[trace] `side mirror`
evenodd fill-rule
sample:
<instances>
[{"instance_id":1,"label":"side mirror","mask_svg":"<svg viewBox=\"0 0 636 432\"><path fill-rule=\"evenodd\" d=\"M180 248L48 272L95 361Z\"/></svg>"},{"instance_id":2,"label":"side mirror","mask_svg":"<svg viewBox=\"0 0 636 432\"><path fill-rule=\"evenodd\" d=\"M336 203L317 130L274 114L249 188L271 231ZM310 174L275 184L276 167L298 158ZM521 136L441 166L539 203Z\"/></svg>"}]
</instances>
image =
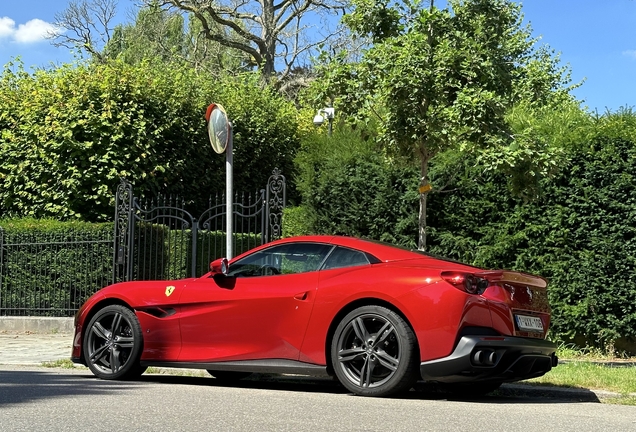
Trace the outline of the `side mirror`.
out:
<instances>
[{"instance_id":1,"label":"side mirror","mask_svg":"<svg viewBox=\"0 0 636 432\"><path fill-rule=\"evenodd\" d=\"M227 275L227 274L229 270L229 264L227 258L220 258L210 263L210 270L215 274L220 274Z\"/></svg>"}]
</instances>

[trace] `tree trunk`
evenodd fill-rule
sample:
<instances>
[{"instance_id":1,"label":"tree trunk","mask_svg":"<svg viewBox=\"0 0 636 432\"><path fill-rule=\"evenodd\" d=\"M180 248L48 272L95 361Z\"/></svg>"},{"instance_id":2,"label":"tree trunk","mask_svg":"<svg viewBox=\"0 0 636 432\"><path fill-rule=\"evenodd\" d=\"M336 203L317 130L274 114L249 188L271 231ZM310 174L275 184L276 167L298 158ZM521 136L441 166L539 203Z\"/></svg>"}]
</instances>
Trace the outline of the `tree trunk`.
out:
<instances>
[{"instance_id":1,"label":"tree trunk","mask_svg":"<svg viewBox=\"0 0 636 432\"><path fill-rule=\"evenodd\" d=\"M419 201L420 205L419 216L419 224L418 249L424 251L426 250L426 242L427 238L426 233L427 224L426 223L427 201L427 197L428 191L422 192L420 188L420 197ZM421 176L420 187L428 185L428 162L429 158L421 154Z\"/></svg>"},{"instance_id":2,"label":"tree trunk","mask_svg":"<svg viewBox=\"0 0 636 432\"><path fill-rule=\"evenodd\" d=\"M263 59L264 64L259 65L261 69L261 73L267 82L270 82L275 75L275 66L276 44L278 41L275 32L277 23L275 17L274 1L271 0L261 2L263 8L262 15L262 20L261 39L263 42L259 49Z\"/></svg>"}]
</instances>

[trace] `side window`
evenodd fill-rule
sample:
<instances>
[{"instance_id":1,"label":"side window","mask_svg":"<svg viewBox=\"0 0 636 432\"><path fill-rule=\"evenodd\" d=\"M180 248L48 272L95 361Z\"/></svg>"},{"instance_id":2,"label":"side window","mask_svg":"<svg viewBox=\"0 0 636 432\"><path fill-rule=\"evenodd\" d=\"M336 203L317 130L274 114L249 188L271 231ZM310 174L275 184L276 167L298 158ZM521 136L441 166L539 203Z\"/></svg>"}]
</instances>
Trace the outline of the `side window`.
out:
<instances>
[{"instance_id":1,"label":"side window","mask_svg":"<svg viewBox=\"0 0 636 432\"><path fill-rule=\"evenodd\" d=\"M245 277L278 275L281 274L293 274L319 270L318 269L333 246L325 244L315 243L288 243L265 249L247 256L230 265L228 276Z\"/></svg>"},{"instance_id":2,"label":"side window","mask_svg":"<svg viewBox=\"0 0 636 432\"><path fill-rule=\"evenodd\" d=\"M324 270L371 264L370 261L365 253L355 250L342 247L337 247L328 257L323 267Z\"/></svg>"}]
</instances>

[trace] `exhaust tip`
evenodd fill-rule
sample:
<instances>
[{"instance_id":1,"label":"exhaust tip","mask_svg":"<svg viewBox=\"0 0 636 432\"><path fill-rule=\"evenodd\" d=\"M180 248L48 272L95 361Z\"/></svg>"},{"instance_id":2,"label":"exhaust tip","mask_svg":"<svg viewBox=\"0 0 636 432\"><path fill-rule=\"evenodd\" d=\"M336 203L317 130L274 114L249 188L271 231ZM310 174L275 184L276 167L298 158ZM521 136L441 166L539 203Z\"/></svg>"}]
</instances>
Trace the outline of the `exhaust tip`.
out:
<instances>
[{"instance_id":1,"label":"exhaust tip","mask_svg":"<svg viewBox=\"0 0 636 432\"><path fill-rule=\"evenodd\" d=\"M492 350L477 350L472 356L472 360L475 365L480 366L494 366L498 360L498 356L496 352Z\"/></svg>"}]
</instances>

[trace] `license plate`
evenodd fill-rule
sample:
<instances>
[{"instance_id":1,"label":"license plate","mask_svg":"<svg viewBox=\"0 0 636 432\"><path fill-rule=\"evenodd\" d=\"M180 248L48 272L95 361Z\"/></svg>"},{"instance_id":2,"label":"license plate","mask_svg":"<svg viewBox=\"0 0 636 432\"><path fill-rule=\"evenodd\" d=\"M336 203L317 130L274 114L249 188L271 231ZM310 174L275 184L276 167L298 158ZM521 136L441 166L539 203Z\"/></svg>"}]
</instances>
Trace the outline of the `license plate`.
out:
<instances>
[{"instance_id":1,"label":"license plate","mask_svg":"<svg viewBox=\"0 0 636 432\"><path fill-rule=\"evenodd\" d=\"M541 319L538 317L529 316L521 315L514 315L519 329L525 331L536 331L543 332L543 325Z\"/></svg>"}]
</instances>

